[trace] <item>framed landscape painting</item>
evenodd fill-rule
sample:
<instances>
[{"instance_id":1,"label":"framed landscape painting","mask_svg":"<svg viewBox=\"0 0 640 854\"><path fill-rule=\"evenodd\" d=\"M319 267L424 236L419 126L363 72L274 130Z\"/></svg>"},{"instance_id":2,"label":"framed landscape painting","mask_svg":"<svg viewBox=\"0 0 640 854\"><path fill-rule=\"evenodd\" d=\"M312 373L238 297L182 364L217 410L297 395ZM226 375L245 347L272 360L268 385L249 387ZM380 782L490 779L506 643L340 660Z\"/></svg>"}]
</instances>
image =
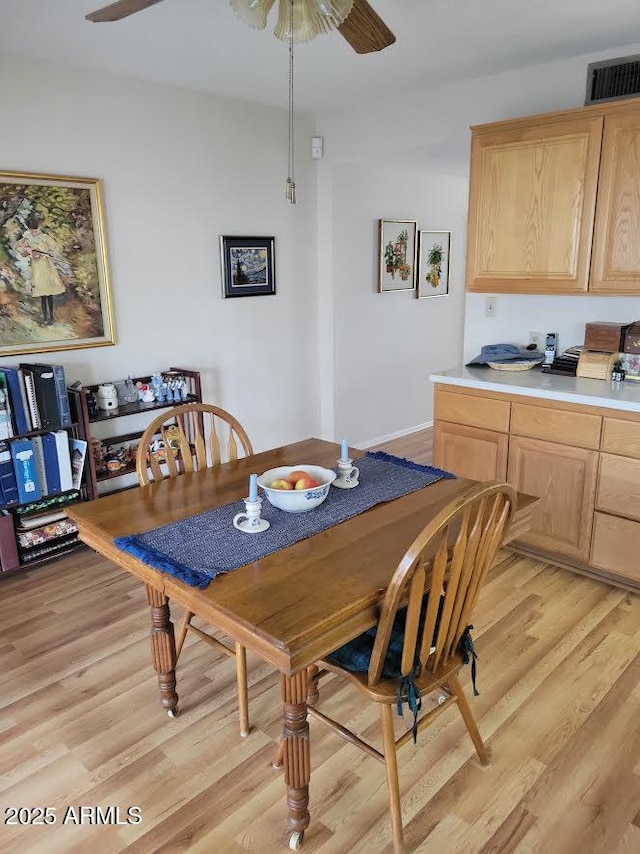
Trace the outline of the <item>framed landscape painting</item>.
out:
<instances>
[{"instance_id":1,"label":"framed landscape painting","mask_svg":"<svg viewBox=\"0 0 640 854\"><path fill-rule=\"evenodd\" d=\"M16 355L114 344L113 325L100 183L99 179L22 173L0 172L0 356Z\"/></svg>"},{"instance_id":2,"label":"framed landscape painting","mask_svg":"<svg viewBox=\"0 0 640 854\"><path fill-rule=\"evenodd\" d=\"M405 221L380 219L379 224L379 273L378 292L413 290L415 286L415 276L417 251L417 221L413 220Z\"/></svg>"},{"instance_id":3,"label":"framed landscape painting","mask_svg":"<svg viewBox=\"0 0 640 854\"><path fill-rule=\"evenodd\" d=\"M228 298L248 296L271 295L276 294L274 237L254 237L220 236L221 248L223 297Z\"/></svg>"},{"instance_id":4,"label":"framed landscape painting","mask_svg":"<svg viewBox=\"0 0 640 854\"><path fill-rule=\"evenodd\" d=\"M422 298L447 295L449 291L449 261L450 255L451 233L447 231L419 231L419 242L418 284L417 293L418 298Z\"/></svg>"}]
</instances>

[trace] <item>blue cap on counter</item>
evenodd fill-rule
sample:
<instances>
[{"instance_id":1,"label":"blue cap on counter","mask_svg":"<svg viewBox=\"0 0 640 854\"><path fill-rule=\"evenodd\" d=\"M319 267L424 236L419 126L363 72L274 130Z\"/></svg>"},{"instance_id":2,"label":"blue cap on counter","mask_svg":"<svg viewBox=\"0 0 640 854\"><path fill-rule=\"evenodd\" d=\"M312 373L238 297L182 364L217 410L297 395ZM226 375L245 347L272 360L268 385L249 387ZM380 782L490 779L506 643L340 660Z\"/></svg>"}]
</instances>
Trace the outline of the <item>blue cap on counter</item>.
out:
<instances>
[{"instance_id":1,"label":"blue cap on counter","mask_svg":"<svg viewBox=\"0 0 640 854\"><path fill-rule=\"evenodd\" d=\"M540 361L544 356L539 352L522 349L513 344L501 343L502 344L486 345L482 346L480 354L466 364L468 365L482 365L490 363L488 362L504 363L516 360L521 361Z\"/></svg>"}]
</instances>

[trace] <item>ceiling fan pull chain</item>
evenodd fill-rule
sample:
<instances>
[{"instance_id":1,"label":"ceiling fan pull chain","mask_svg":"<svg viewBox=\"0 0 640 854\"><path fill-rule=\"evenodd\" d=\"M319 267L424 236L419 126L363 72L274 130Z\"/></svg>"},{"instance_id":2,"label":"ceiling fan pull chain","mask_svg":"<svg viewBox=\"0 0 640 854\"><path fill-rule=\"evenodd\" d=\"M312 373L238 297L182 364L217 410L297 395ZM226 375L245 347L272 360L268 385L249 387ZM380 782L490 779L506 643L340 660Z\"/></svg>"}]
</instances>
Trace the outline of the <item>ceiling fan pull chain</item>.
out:
<instances>
[{"instance_id":1,"label":"ceiling fan pull chain","mask_svg":"<svg viewBox=\"0 0 640 854\"><path fill-rule=\"evenodd\" d=\"M289 50L289 92L288 115L288 175L286 183L286 200L292 204L296 204L295 167L294 113L293 96L293 36L294 32L293 23L293 0L289 0L289 30L288 34Z\"/></svg>"}]
</instances>

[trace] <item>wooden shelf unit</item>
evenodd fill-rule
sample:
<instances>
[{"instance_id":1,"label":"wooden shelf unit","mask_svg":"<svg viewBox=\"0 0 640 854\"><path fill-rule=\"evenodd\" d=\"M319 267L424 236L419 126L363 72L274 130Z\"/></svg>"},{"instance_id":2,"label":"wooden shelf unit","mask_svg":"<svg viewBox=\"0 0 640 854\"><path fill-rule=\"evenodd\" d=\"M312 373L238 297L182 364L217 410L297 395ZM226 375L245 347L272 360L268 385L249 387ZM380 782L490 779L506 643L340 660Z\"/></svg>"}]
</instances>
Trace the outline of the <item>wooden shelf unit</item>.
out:
<instances>
[{"instance_id":1,"label":"wooden shelf unit","mask_svg":"<svg viewBox=\"0 0 640 854\"><path fill-rule=\"evenodd\" d=\"M97 438L107 448L135 441L142 436L143 429L104 436L93 436L92 425L109 423L126 417L143 416L147 413L153 414L159 410L172 408L186 402L202 402L200 373L193 370L176 367L170 367L161 373L174 372L185 377L188 387L188 395L186 401L156 401L149 403L138 402L119 406L117 410L99 411L97 415L89 416L88 395L97 393L98 384L84 386L70 390L70 395L74 400L79 419L82 423L88 444L86 465L88 500L96 498L101 494L99 484L136 473L133 461L117 471L110 471L97 469L92 449L92 440ZM149 383L151 379L150 375L132 377L133 382ZM131 484L125 485L109 491L109 493L131 488Z\"/></svg>"},{"instance_id":2,"label":"wooden shelf unit","mask_svg":"<svg viewBox=\"0 0 640 854\"><path fill-rule=\"evenodd\" d=\"M43 564L73 550L83 544L76 536L66 533L25 550L18 544L16 525L18 519L39 513L63 511L72 504L87 499L89 493L87 461L85 456L85 464L79 489L73 489L41 496L39 499L26 502L12 502L1 507L2 511L9 511L13 519L14 534L20 563L17 567L7 570L0 569L0 577L25 568ZM71 409L74 418L70 425L61 429L65 430L70 437L86 441L83 423ZM53 432L53 428L41 428L12 436L9 441L21 438L29 438ZM27 559L29 552L46 548L47 552L32 560ZM73 407L72 396L69 392L70 403ZM40 506L50 501L53 502L48 506ZM87 457L89 448L87 445Z\"/></svg>"}]
</instances>

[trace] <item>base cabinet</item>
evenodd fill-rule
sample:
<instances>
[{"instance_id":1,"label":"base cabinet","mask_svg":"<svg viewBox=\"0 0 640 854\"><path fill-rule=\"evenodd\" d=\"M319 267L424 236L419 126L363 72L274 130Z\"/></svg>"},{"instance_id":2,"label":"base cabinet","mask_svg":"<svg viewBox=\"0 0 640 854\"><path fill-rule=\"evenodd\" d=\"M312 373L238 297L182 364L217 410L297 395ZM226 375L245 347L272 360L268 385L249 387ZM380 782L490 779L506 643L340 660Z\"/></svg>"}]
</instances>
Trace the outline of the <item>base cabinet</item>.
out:
<instances>
[{"instance_id":1,"label":"base cabinet","mask_svg":"<svg viewBox=\"0 0 640 854\"><path fill-rule=\"evenodd\" d=\"M508 480L518 491L543 497L543 505L537 516L537 521L530 533L522 541L541 549L554 552L586 562L589 558L598 458L597 452L533 439L512 436L509 449Z\"/></svg>"},{"instance_id":2,"label":"base cabinet","mask_svg":"<svg viewBox=\"0 0 640 854\"><path fill-rule=\"evenodd\" d=\"M433 443L433 458L434 464L461 477L479 481L496 480L505 480L507 471L508 435L489 430L444 422L435 424Z\"/></svg>"},{"instance_id":3,"label":"base cabinet","mask_svg":"<svg viewBox=\"0 0 640 854\"><path fill-rule=\"evenodd\" d=\"M509 393L436 383L433 464L466 478L479 481L508 480L517 491L542 498L531 528L510 545L550 561L640 591L640 413L614 410L602 406L555 401Z\"/></svg>"}]
</instances>

